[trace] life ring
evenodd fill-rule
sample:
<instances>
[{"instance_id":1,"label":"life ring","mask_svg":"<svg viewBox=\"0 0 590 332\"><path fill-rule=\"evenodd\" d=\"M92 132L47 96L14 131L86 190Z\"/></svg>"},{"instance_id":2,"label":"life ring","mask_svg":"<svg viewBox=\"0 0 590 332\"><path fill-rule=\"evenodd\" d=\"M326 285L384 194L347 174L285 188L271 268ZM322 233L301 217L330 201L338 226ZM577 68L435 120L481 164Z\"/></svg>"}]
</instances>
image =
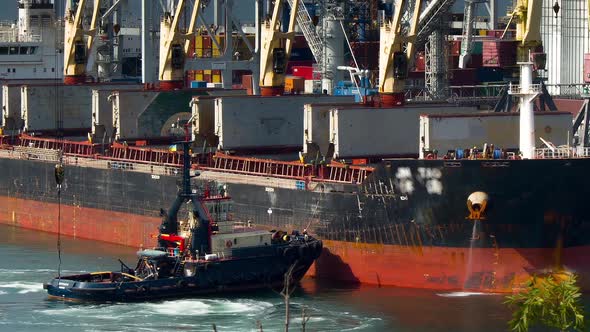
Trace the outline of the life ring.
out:
<instances>
[{"instance_id":1,"label":"life ring","mask_svg":"<svg viewBox=\"0 0 590 332\"><path fill-rule=\"evenodd\" d=\"M430 160L434 159L434 154L430 153L428 155L427 153L426 159Z\"/></svg>"},{"instance_id":2,"label":"life ring","mask_svg":"<svg viewBox=\"0 0 590 332\"><path fill-rule=\"evenodd\" d=\"M227 240L225 244L227 248L231 248L233 244L234 243L230 240Z\"/></svg>"}]
</instances>

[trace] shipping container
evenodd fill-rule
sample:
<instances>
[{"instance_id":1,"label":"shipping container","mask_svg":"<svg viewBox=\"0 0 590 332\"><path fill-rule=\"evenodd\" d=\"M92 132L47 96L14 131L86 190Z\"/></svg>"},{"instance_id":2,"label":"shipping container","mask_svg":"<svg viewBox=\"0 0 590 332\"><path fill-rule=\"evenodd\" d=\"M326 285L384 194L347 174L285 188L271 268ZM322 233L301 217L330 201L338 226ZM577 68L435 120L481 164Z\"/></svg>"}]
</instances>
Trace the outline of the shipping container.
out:
<instances>
[{"instance_id":1,"label":"shipping container","mask_svg":"<svg viewBox=\"0 0 590 332\"><path fill-rule=\"evenodd\" d=\"M516 63L516 56L517 42L513 41L484 41L483 44L483 49L482 56L483 66L488 67L500 67L502 68L510 66L514 66Z\"/></svg>"},{"instance_id":2,"label":"shipping container","mask_svg":"<svg viewBox=\"0 0 590 332\"><path fill-rule=\"evenodd\" d=\"M425 53L422 51L418 52L416 52L415 63L415 71L420 72L424 72L425 70Z\"/></svg>"},{"instance_id":3,"label":"shipping container","mask_svg":"<svg viewBox=\"0 0 590 332\"><path fill-rule=\"evenodd\" d=\"M300 94L304 92L304 83L305 79L301 77L291 76L287 76L285 79L285 93L290 94Z\"/></svg>"},{"instance_id":4,"label":"shipping container","mask_svg":"<svg viewBox=\"0 0 590 332\"><path fill-rule=\"evenodd\" d=\"M246 93L249 95L253 95L253 92L252 75L250 74L246 75L242 75L242 86L246 89Z\"/></svg>"},{"instance_id":5,"label":"shipping container","mask_svg":"<svg viewBox=\"0 0 590 332\"><path fill-rule=\"evenodd\" d=\"M449 80L451 84L455 86L468 85L475 85L478 83L476 69L474 68L467 68L463 69L455 69L450 71L450 75Z\"/></svg>"},{"instance_id":6,"label":"shipping container","mask_svg":"<svg viewBox=\"0 0 590 332\"><path fill-rule=\"evenodd\" d=\"M590 55L589 53L585 53L584 56L584 69L583 67L584 76L583 78L585 83L590 83Z\"/></svg>"},{"instance_id":7,"label":"shipping container","mask_svg":"<svg viewBox=\"0 0 590 332\"><path fill-rule=\"evenodd\" d=\"M301 77L307 80L309 80L313 79L313 66L293 66L293 71L292 75L294 76Z\"/></svg>"},{"instance_id":8,"label":"shipping container","mask_svg":"<svg viewBox=\"0 0 590 332\"><path fill-rule=\"evenodd\" d=\"M457 41L450 41L450 54L454 56L459 56L461 53L461 41L455 40Z\"/></svg>"},{"instance_id":9,"label":"shipping container","mask_svg":"<svg viewBox=\"0 0 590 332\"><path fill-rule=\"evenodd\" d=\"M190 87L193 88L206 88L207 86L207 82L203 81L199 81L193 80L195 81L191 81Z\"/></svg>"},{"instance_id":10,"label":"shipping container","mask_svg":"<svg viewBox=\"0 0 590 332\"><path fill-rule=\"evenodd\" d=\"M203 70L195 70L194 80L200 81L204 81Z\"/></svg>"},{"instance_id":11,"label":"shipping container","mask_svg":"<svg viewBox=\"0 0 590 332\"><path fill-rule=\"evenodd\" d=\"M221 70L212 70L212 83L222 83Z\"/></svg>"}]
</instances>

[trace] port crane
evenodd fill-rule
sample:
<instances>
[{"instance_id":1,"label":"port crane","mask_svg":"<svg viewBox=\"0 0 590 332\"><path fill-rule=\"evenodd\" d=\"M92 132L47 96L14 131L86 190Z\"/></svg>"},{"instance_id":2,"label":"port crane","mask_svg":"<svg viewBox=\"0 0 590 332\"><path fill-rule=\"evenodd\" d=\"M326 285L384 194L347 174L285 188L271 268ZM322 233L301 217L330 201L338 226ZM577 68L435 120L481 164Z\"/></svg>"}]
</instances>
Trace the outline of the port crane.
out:
<instances>
[{"instance_id":1,"label":"port crane","mask_svg":"<svg viewBox=\"0 0 590 332\"><path fill-rule=\"evenodd\" d=\"M261 29L260 62L260 87L261 95L265 96L282 95L284 91L285 74L288 60L290 55L295 34L295 25L300 1L292 1L288 26L286 32L281 31L281 11L284 5L283 0L277 0L274 5L272 16L263 23Z\"/></svg>"},{"instance_id":2,"label":"port crane","mask_svg":"<svg viewBox=\"0 0 590 332\"><path fill-rule=\"evenodd\" d=\"M84 14L84 10L87 0L78 0L75 10L69 6L72 4L68 1L68 7L66 8L65 19L64 58L64 84L77 84L86 82L86 70L89 53L92 47L97 26L98 17L101 0L94 0L94 4L91 21L88 30L84 30L82 22ZM83 39L87 36L86 40Z\"/></svg>"},{"instance_id":3,"label":"port crane","mask_svg":"<svg viewBox=\"0 0 590 332\"><path fill-rule=\"evenodd\" d=\"M511 15L511 20L516 19L516 40L518 41L517 52L517 62L525 62L532 61L535 69L545 69L546 55L543 51L541 35L541 25L542 1L528 0L518 0L514 9Z\"/></svg>"},{"instance_id":4,"label":"port crane","mask_svg":"<svg viewBox=\"0 0 590 332\"><path fill-rule=\"evenodd\" d=\"M409 1L405 0L397 0L395 4L395 10L392 18L381 23L380 30L379 69L379 86L378 91L380 95L382 106L387 107L402 106L404 102L405 79L407 78L410 59L414 57L415 45L413 39L418 29L419 15L421 8L422 0L416 0L413 4L413 11L407 32L404 37L401 25L402 20L402 16L408 6ZM404 53L404 42L406 44Z\"/></svg>"},{"instance_id":5,"label":"port crane","mask_svg":"<svg viewBox=\"0 0 590 332\"><path fill-rule=\"evenodd\" d=\"M184 82L185 58L188 53L190 42L188 38L194 34L196 25L196 21L201 7L201 0L196 0L191 13L189 26L186 33L182 33L179 28L179 24L185 7L185 0L179 0L172 15L171 11L165 13L160 25L159 74L160 88L164 90L171 90L183 88Z\"/></svg>"}]
</instances>

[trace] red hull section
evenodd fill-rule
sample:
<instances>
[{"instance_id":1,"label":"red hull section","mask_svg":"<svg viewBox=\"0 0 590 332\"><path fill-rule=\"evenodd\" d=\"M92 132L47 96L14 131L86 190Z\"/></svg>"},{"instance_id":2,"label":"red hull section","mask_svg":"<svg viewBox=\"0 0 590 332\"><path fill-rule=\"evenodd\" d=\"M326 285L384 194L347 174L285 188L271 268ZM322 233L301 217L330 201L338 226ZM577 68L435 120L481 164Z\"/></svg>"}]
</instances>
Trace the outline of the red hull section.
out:
<instances>
[{"instance_id":1,"label":"red hull section","mask_svg":"<svg viewBox=\"0 0 590 332\"><path fill-rule=\"evenodd\" d=\"M549 272L557 267L560 257L564 268L579 274L582 288L590 290L590 270L584 257L590 257L590 246L563 249L561 253L557 249L543 248L476 248L428 247L370 244L323 240L326 250L307 274L322 279L337 280L387 286L448 290L468 290L484 292L511 292L521 289L524 282L534 274L540 275Z\"/></svg>"},{"instance_id":2,"label":"red hull section","mask_svg":"<svg viewBox=\"0 0 590 332\"><path fill-rule=\"evenodd\" d=\"M586 263L590 253L590 245L560 250L548 248L474 248L409 246L354 243L339 241L324 240L324 253L306 274L320 279L336 280L377 285L447 290L468 290L486 292L510 292L520 289L525 281L532 275L546 273L555 268L561 263L565 269L575 272L580 276L580 282L583 289L590 289L590 266ZM89 208L75 207L61 204L61 234L76 237L125 245L136 248L154 246L160 218ZM47 203L0 196L0 223L30 229L53 233L58 233L58 204Z\"/></svg>"},{"instance_id":3,"label":"red hull section","mask_svg":"<svg viewBox=\"0 0 590 332\"><path fill-rule=\"evenodd\" d=\"M141 246L150 247L155 245L156 241L153 235L157 234L161 220L158 218L90 208L75 207L61 204L61 223L60 228L63 235L119 244L137 248ZM0 195L0 223L30 229L53 233L58 233L58 204L11 198Z\"/></svg>"}]
</instances>

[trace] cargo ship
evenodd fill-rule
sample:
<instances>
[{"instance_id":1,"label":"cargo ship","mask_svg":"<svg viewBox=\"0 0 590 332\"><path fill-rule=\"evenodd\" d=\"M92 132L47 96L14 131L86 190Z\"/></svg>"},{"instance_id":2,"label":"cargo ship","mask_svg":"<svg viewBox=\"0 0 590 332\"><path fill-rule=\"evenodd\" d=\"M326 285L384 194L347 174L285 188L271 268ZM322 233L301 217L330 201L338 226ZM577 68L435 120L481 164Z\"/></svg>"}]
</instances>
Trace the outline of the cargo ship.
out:
<instances>
[{"instance_id":1,"label":"cargo ship","mask_svg":"<svg viewBox=\"0 0 590 332\"><path fill-rule=\"evenodd\" d=\"M545 273L557 268L564 268L579 273L586 287L590 270L585 260L590 250L590 222L581 192L590 184L586 172L590 164L590 158L571 158L571 150L563 150L565 154L555 158L520 160L508 154L456 156L451 159L386 159L374 165L314 165L215 154L199 165L199 185L208 186L213 179L230 193L234 200L231 212L239 222L262 226L306 230L324 240L325 251L308 274L319 278L384 285L440 289L464 289L493 292L512 291L533 274ZM123 244L136 247L152 245L158 228L160 208L175 196L180 162L179 155L173 152L121 146L113 146L107 155L100 155L96 145L21 136L16 145L9 145L4 136L0 161L4 173L0 180L0 222L20 227L52 232L58 231L57 209L61 208L61 234ZM57 147L65 152L66 176L59 205L53 178L53 169L59 153ZM588 157L588 150L579 154Z\"/></svg>"},{"instance_id":2,"label":"cargo ship","mask_svg":"<svg viewBox=\"0 0 590 332\"><path fill-rule=\"evenodd\" d=\"M530 276L566 269L578 273L583 287L590 288L590 268L585 260L590 250L589 229L590 217L585 211L584 189L590 184L585 171L590 165L588 148L554 147L526 151L528 156L522 160L517 150L493 148L467 149L456 145L452 151L437 153L435 145L421 158L372 158L354 163L283 161L232 155L223 152L194 154L193 166L201 175L192 181L201 186L222 186L234 199L230 210L237 222L260 227L305 230L323 240L325 250L307 274L318 278L390 286L494 292L509 292L519 289ZM160 219L160 209L177 195L176 179L182 162L178 152L123 145L119 143L105 144L21 135L0 137L0 167L5 170L0 179L0 223L79 237L140 247L153 246ZM402 135L408 146L418 145L417 116L415 122L398 121L380 136L390 137L406 129L415 135ZM278 126L296 127L302 135L301 119L278 118L266 116L266 130L277 139L281 137ZM66 174L61 198L58 202L53 176L55 163L62 158L65 163ZM241 140L246 140L245 130L261 131L259 118L239 119ZM420 106L408 105L390 110L402 114ZM289 137L299 142L303 135ZM212 209L211 214L229 212Z\"/></svg>"}]
</instances>

